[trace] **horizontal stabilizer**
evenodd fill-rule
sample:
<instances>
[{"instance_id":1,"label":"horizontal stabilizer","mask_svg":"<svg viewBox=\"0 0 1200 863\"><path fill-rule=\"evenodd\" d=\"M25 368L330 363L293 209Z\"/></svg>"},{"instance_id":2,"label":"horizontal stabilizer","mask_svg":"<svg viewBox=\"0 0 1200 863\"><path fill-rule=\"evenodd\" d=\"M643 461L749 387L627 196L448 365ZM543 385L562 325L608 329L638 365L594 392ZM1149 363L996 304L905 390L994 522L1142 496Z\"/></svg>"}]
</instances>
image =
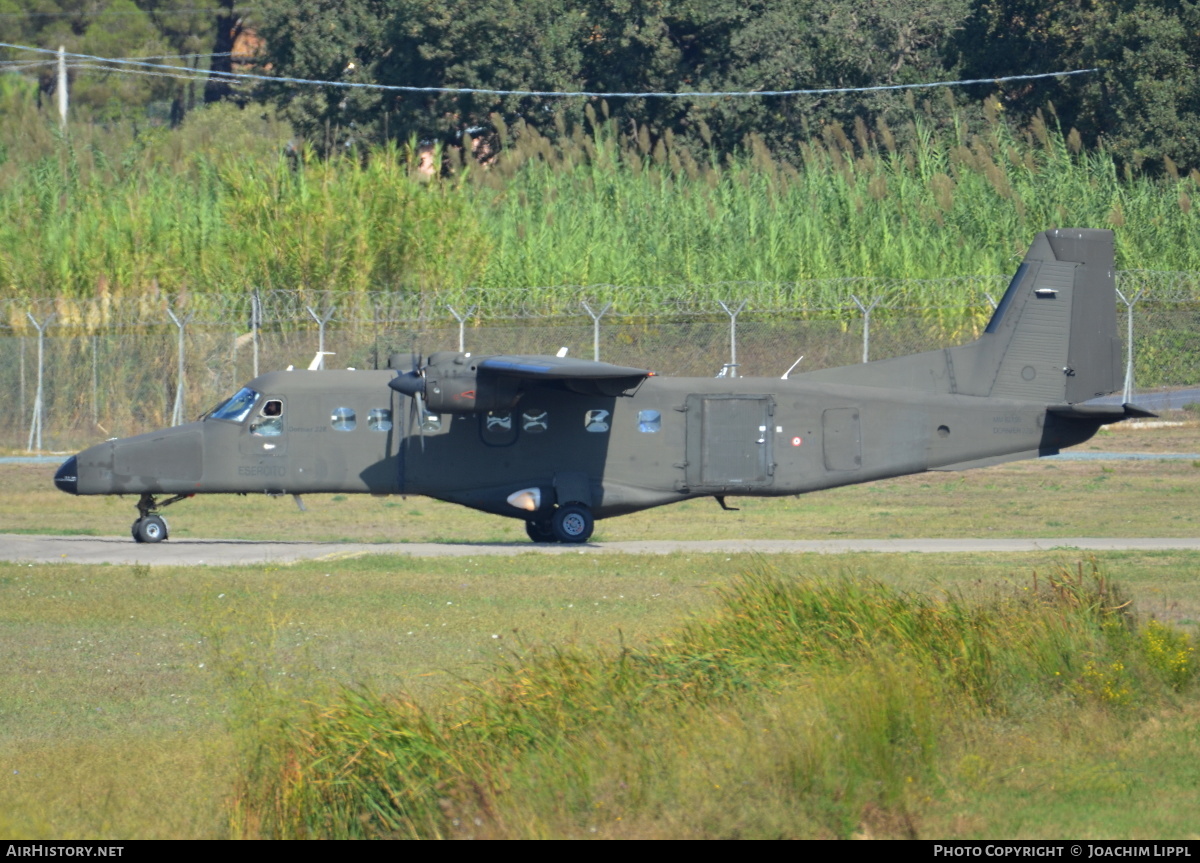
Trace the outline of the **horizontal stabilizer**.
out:
<instances>
[{"instance_id":1,"label":"horizontal stabilizer","mask_svg":"<svg viewBox=\"0 0 1200 863\"><path fill-rule=\"evenodd\" d=\"M1153 418L1159 415L1127 403L1122 405L1090 404L1081 404L1049 406L1047 412L1059 418L1070 419L1106 424L1132 418Z\"/></svg>"}]
</instances>

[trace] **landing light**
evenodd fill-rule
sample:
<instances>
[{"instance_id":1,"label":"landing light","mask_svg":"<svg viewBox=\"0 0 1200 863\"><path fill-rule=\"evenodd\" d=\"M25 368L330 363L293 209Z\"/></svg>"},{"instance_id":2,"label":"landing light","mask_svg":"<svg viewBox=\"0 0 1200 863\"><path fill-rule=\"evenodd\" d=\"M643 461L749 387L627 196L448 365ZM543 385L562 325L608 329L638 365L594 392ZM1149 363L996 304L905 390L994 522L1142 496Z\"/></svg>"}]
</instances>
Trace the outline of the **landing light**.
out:
<instances>
[{"instance_id":1,"label":"landing light","mask_svg":"<svg viewBox=\"0 0 1200 863\"><path fill-rule=\"evenodd\" d=\"M539 488L530 488L515 492L507 497L507 502L516 508L532 512L537 511L541 505L541 492Z\"/></svg>"}]
</instances>

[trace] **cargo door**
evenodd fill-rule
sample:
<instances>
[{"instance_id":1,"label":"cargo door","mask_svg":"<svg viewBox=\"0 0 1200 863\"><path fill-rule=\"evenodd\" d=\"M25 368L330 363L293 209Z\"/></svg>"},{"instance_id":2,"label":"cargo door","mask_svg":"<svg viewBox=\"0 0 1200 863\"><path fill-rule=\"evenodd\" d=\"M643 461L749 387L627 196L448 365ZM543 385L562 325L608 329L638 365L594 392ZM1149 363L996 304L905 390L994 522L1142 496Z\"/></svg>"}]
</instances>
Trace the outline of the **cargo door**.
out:
<instances>
[{"instance_id":1,"label":"cargo door","mask_svg":"<svg viewBox=\"0 0 1200 863\"><path fill-rule=\"evenodd\" d=\"M694 395L687 398L687 458L685 467L687 484L691 489L709 489L735 492L739 489L760 489L773 482L772 442L771 425L774 406L772 397L764 395Z\"/></svg>"}]
</instances>

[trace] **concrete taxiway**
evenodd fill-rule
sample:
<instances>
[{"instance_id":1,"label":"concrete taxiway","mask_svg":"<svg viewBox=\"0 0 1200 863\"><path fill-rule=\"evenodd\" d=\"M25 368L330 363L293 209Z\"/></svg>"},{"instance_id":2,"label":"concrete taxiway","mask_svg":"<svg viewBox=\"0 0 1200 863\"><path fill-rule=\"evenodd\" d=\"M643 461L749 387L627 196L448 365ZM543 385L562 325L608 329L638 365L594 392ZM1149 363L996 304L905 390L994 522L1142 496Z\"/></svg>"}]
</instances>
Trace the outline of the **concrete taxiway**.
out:
<instances>
[{"instance_id":1,"label":"concrete taxiway","mask_svg":"<svg viewBox=\"0 0 1200 863\"><path fill-rule=\"evenodd\" d=\"M465 557L527 554L594 554L751 553L756 554L872 552L883 553L946 553L1063 551L1147 551L1200 550L1200 538L990 538L787 540L736 540L680 541L662 540L590 543L584 545L534 544L526 542L500 543L395 543L295 542L206 539L173 539L154 545L138 544L128 537L55 536L0 534L0 560L24 563L140 564L164 566L225 566L341 559L370 555L403 555L417 557Z\"/></svg>"}]
</instances>

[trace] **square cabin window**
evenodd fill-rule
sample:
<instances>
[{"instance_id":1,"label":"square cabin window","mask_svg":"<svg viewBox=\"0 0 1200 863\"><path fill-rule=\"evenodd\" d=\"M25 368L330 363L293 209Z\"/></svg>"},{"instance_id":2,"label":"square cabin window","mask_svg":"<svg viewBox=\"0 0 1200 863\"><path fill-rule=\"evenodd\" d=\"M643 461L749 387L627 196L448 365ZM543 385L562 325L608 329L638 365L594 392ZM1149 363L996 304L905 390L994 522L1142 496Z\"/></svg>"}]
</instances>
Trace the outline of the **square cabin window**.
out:
<instances>
[{"instance_id":1,"label":"square cabin window","mask_svg":"<svg viewBox=\"0 0 1200 863\"><path fill-rule=\"evenodd\" d=\"M377 408L375 409L370 409L368 417L368 428L372 431L386 432L391 430L392 424L391 411L388 409Z\"/></svg>"},{"instance_id":2,"label":"square cabin window","mask_svg":"<svg viewBox=\"0 0 1200 863\"><path fill-rule=\"evenodd\" d=\"M659 411L653 410L642 410L638 412L638 431L644 433L656 433L660 431L661 427L661 415Z\"/></svg>"},{"instance_id":3,"label":"square cabin window","mask_svg":"<svg viewBox=\"0 0 1200 863\"><path fill-rule=\"evenodd\" d=\"M339 407L332 410L330 422L332 429L338 431L349 431L356 429L356 414L353 409L344 407Z\"/></svg>"}]
</instances>

